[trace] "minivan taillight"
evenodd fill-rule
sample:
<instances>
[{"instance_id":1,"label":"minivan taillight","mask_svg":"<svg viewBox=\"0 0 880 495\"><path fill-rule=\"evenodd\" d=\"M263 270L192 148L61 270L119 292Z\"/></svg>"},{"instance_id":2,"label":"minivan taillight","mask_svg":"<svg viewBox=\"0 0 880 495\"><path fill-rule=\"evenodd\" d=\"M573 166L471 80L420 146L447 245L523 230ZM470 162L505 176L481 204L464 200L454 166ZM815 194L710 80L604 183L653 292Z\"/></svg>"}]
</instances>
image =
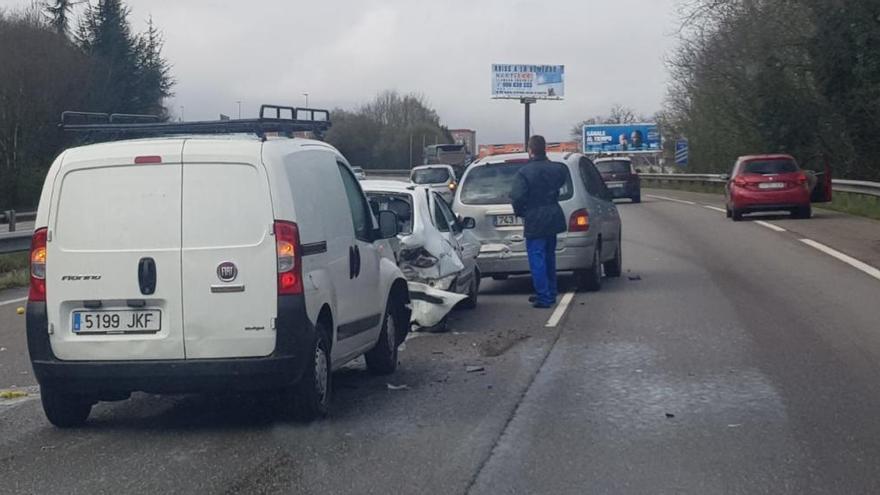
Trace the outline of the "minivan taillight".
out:
<instances>
[{"instance_id":1,"label":"minivan taillight","mask_svg":"<svg viewBox=\"0 0 880 495\"><path fill-rule=\"evenodd\" d=\"M40 228L33 233L30 254L30 284L28 300L31 302L46 302L46 276L47 228Z\"/></svg>"},{"instance_id":2,"label":"minivan taillight","mask_svg":"<svg viewBox=\"0 0 880 495\"><path fill-rule=\"evenodd\" d=\"M276 246L278 281L278 295L299 295L303 293L302 271L298 228L295 223L282 221L274 221L274 231L276 242Z\"/></svg>"},{"instance_id":3,"label":"minivan taillight","mask_svg":"<svg viewBox=\"0 0 880 495\"><path fill-rule=\"evenodd\" d=\"M588 231L590 226L588 210L584 209L573 212L570 218L569 229L570 232L584 232Z\"/></svg>"}]
</instances>

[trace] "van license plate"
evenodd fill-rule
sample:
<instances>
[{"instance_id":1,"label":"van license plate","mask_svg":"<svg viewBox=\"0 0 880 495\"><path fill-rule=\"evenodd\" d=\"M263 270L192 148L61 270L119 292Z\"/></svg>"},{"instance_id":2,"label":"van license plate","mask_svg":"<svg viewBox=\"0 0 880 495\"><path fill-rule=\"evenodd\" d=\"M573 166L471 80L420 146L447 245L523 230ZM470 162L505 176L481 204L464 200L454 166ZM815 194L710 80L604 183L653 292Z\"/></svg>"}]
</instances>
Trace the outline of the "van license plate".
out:
<instances>
[{"instance_id":1,"label":"van license plate","mask_svg":"<svg viewBox=\"0 0 880 495\"><path fill-rule=\"evenodd\" d=\"M497 215L494 219L494 224L499 227L508 226L523 226L523 219L514 215Z\"/></svg>"},{"instance_id":2,"label":"van license plate","mask_svg":"<svg viewBox=\"0 0 880 495\"><path fill-rule=\"evenodd\" d=\"M154 333L161 330L161 310L109 310L107 311L75 311L72 315L72 331L77 334L137 333Z\"/></svg>"}]
</instances>

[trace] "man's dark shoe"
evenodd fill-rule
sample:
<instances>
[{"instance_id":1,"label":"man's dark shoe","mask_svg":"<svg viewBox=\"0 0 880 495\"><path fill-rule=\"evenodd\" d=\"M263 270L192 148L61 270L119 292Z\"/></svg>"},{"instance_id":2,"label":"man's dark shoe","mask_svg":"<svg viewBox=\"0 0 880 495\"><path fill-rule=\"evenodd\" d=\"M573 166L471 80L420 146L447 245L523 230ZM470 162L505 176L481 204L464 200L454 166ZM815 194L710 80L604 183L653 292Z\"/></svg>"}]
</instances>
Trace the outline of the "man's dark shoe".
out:
<instances>
[{"instance_id":1,"label":"man's dark shoe","mask_svg":"<svg viewBox=\"0 0 880 495\"><path fill-rule=\"evenodd\" d=\"M534 295L530 296L529 299L528 299L530 303L535 303L537 300L537 296Z\"/></svg>"},{"instance_id":2,"label":"man's dark shoe","mask_svg":"<svg viewBox=\"0 0 880 495\"><path fill-rule=\"evenodd\" d=\"M549 309L553 307L552 305L538 302L534 302L532 306L537 309Z\"/></svg>"}]
</instances>

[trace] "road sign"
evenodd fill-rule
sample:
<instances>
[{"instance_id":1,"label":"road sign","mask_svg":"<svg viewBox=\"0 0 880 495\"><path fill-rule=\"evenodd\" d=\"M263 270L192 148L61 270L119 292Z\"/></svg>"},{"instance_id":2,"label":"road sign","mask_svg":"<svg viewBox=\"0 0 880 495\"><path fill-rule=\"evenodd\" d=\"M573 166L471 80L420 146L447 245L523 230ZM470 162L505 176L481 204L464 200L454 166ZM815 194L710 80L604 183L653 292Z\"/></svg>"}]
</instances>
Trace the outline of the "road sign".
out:
<instances>
[{"instance_id":1,"label":"road sign","mask_svg":"<svg viewBox=\"0 0 880 495\"><path fill-rule=\"evenodd\" d=\"M688 166L689 150L689 145L687 139L681 139L676 141L675 148L675 161L676 165L683 166Z\"/></svg>"}]
</instances>

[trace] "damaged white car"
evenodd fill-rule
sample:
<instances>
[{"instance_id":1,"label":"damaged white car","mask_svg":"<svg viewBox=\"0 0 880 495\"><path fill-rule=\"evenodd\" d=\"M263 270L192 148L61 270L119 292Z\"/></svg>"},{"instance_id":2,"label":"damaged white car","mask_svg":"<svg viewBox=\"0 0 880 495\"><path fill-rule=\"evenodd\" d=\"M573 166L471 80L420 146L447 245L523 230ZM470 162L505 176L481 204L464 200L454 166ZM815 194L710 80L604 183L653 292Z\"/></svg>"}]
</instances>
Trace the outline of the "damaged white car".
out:
<instances>
[{"instance_id":1,"label":"damaged white car","mask_svg":"<svg viewBox=\"0 0 880 495\"><path fill-rule=\"evenodd\" d=\"M476 222L470 218L459 219L440 195L426 187L401 182L368 180L361 183L374 209L392 211L397 215L400 233L393 244L398 263L409 284L413 309L412 318L414 324L420 327L432 327L441 323L454 307L474 308L477 303L480 284L480 274L476 262L481 244L470 231Z\"/></svg>"}]
</instances>

